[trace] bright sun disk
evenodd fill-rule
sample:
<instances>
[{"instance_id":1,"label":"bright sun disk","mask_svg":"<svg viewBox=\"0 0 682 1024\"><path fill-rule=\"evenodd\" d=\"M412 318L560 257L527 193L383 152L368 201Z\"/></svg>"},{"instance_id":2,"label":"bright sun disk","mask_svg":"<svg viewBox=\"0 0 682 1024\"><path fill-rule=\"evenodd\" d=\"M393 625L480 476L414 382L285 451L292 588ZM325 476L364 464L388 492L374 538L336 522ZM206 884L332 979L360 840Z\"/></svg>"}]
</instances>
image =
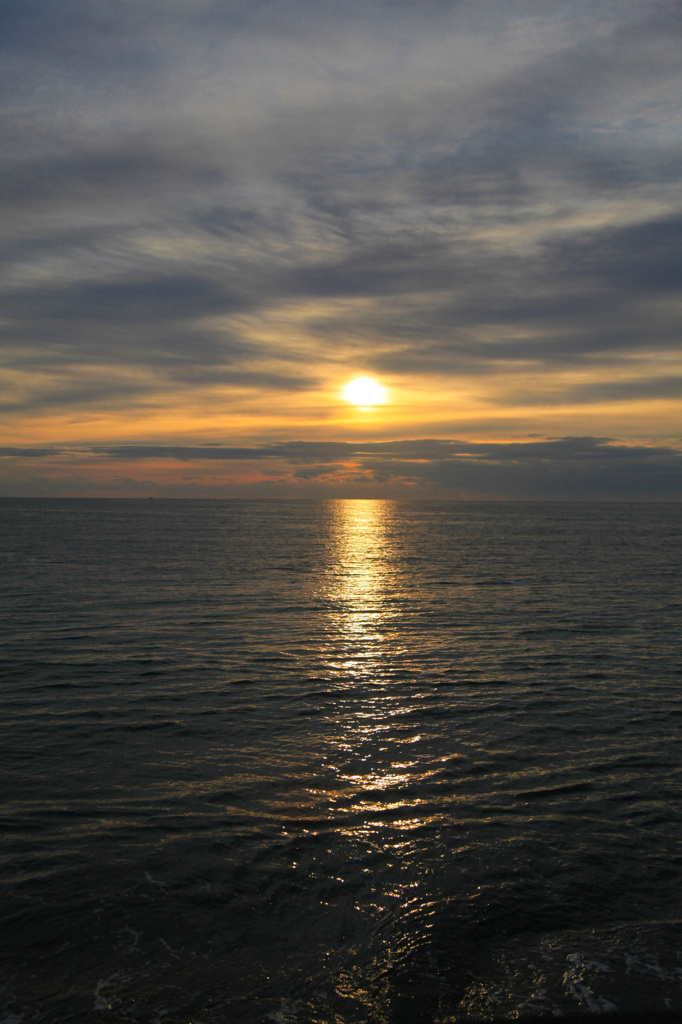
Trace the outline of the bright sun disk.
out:
<instances>
[{"instance_id":1,"label":"bright sun disk","mask_svg":"<svg viewBox=\"0 0 682 1024\"><path fill-rule=\"evenodd\" d=\"M358 406L366 407L373 406L386 402L386 389L374 379L365 376L361 376L354 379L347 384L343 391L343 397L349 402Z\"/></svg>"}]
</instances>

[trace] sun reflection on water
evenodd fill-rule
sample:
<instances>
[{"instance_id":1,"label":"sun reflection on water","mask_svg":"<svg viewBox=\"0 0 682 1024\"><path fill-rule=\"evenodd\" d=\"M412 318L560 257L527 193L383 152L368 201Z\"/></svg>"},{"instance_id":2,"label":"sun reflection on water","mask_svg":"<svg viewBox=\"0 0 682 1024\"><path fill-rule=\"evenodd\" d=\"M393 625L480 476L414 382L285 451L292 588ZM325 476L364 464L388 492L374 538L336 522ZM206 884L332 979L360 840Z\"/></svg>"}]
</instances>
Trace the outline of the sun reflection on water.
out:
<instances>
[{"instance_id":1,"label":"sun reflection on water","mask_svg":"<svg viewBox=\"0 0 682 1024\"><path fill-rule=\"evenodd\" d=\"M332 608L330 625L337 640L341 641L342 667L352 677L364 677L381 672L386 635L394 612L391 606L391 584L396 574L395 555L390 536L390 504L384 501L359 499L333 502L333 538L332 557L328 575L328 596Z\"/></svg>"},{"instance_id":2,"label":"sun reflection on water","mask_svg":"<svg viewBox=\"0 0 682 1024\"><path fill-rule=\"evenodd\" d=\"M340 691L337 713L337 777L347 797L354 794L344 813L354 821L348 827L354 834L378 827L385 830L386 817L403 816L416 802L404 792L419 772L419 758L413 754L421 736L411 719L416 698L396 691L396 641L400 634L395 619L403 613L405 600L400 545L396 535L393 504L378 500L353 500L333 502L331 555L327 579L330 636L335 670L349 687ZM356 817L362 811L362 822Z\"/></svg>"}]
</instances>

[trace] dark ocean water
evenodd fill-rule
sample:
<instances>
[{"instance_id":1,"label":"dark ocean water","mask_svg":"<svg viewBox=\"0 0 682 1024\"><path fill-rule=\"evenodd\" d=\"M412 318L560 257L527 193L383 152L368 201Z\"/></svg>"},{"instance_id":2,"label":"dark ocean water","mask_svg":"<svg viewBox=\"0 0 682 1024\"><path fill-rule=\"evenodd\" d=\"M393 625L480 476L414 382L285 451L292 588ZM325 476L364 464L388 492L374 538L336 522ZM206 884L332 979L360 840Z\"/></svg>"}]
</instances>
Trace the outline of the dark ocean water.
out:
<instances>
[{"instance_id":1,"label":"dark ocean water","mask_svg":"<svg viewBox=\"0 0 682 1024\"><path fill-rule=\"evenodd\" d=\"M529 1013L682 1008L682 505L625 504L20 500L0 501L2 738L3 742L1 1024L44 1022L410 1024Z\"/></svg>"}]
</instances>

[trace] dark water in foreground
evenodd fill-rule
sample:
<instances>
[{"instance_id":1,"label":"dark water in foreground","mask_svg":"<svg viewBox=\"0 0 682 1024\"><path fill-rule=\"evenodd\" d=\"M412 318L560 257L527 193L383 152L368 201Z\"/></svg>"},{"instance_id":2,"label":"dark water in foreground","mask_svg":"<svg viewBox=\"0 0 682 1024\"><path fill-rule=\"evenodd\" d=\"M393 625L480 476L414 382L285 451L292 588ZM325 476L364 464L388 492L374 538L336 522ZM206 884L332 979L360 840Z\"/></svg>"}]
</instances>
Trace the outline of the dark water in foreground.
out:
<instances>
[{"instance_id":1,"label":"dark water in foreground","mask_svg":"<svg viewBox=\"0 0 682 1024\"><path fill-rule=\"evenodd\" d=\"M49 501L0 501L3 799L0 1023L72 1021L319 1024L442 1022L523 1013L682 1008L682 650L682 505L396 503L379 501L279 502Z\"/></svg>"}]
</instances>

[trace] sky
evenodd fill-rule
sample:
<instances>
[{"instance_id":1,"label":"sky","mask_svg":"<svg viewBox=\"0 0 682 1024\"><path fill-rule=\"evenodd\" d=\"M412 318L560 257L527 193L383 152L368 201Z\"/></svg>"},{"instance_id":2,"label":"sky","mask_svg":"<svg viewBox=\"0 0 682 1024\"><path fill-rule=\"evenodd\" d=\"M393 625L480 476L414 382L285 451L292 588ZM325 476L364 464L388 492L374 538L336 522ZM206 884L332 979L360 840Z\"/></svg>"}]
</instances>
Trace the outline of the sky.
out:
<instances>
[{"instance_id":1,"label":"sky","mask_svg":"<svg viewBox=\"0 0 682 1024\"><path fill-rule=\"evenodd\" d=\"M0 495L111 497L338 497L682 500L682 7L677 0L408 0L0 0L3 147L0 152ZM386 388L386 403L365 409L344 401L343 386L361 374Z\"/></svg>"}]
</instances>

